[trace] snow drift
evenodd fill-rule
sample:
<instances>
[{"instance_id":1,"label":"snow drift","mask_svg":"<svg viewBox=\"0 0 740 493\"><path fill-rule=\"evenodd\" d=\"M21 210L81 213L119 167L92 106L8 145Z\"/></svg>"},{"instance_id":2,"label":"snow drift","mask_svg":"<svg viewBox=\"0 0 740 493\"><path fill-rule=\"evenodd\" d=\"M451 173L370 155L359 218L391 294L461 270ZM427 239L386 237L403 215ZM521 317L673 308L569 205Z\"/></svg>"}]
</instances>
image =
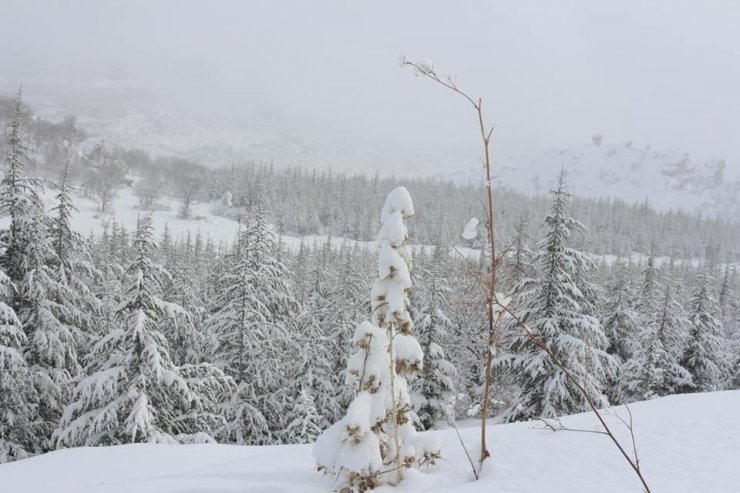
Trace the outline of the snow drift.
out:
<instances>
[{"instance_id":1,"label":"snow drift","mask_svg":"<svg viewBox=\"0 0 740 493\"><path fill-rule=\"evenodd\" d=\"M310 445L250 447L223 445L137 445L103 448L81 448L64 450L0 466L0 483L3 492L44 493L76 493L89 492L112 493L136 493L325 492L335 488L332 480L315 472ZM434 492L466 493L480 491L570 493L618 493L641 492L640 484L608 439L598 434L548 431L537 421L492 426L490 437L493 459L485 465L482 480L475 482L453 430L434 431L443 446L444 459L433 471L409 470L401 488L383 487L375 491ZM717 493L737 492L740 481L740 448L737 443L740 427L736 414L740 403L740 390L702 394L676 395L634 404L632 409L639 456L644 473L654 493L708 492ZM598 429L594 415L585 413L563 418L563 425L579 429ZM475 448L479 431L475 422L462 423L461 435L470 447ZM629 431L613 416L608 417L622 442L629 445ZM613 411L623 415L624 408Z\"/></svg>"}]
</instances>

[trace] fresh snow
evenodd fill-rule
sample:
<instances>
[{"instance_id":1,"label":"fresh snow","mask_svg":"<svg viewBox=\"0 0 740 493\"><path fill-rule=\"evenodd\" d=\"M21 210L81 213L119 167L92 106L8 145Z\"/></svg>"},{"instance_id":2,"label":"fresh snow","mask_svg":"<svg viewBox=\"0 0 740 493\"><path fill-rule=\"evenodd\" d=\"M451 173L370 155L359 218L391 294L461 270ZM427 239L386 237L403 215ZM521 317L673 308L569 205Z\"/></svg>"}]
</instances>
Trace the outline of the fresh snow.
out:
<instances>
[{"instance_id":1,"label":"fresh snow","mask_svg":"<svg viewBox=\"0 0 740 493\"><path fill-rule=\"evenodd\" d=\"M136 493L325 492L334 488L332 480L315 471L311 445L274 446L192 445L161 445L137 444L116 447L67 449L0 466L0 484L3 492L44 493ZM464 492L496 491L510 493L540 492L555 493L638 493L642 490L636 478L607 437L597 434L547 430L537 421L492 426L488 434L494 458L485 464L481 481L475 481L453 430L431 432L441 442L444 458L434 470L408 470L402 488L380 487L377 492ZM737 445L740 429L736 414L740 404L740 390L701 394L676 395L633 404L634 426L641 466L654 493L680 493L685 492L734 493L740 483L740 449ZM561 419L565 426L581 429L598 429L594 414L586 413ZM475 457L479 433L476 421L461 424L462 437ZM607 420L630 451L629 431L612 415ZM624 407L615 411L626 418Z\"/></svg>"},{"instance_id":2,"label":"fresh snow","mask_svg":"<svg viewBox=\"0 0 740 493\"><path fill-rule=\"evenodd\" d=\"M680 209L693 212L701 212L703 216L717 216L727 219L734 219L740 211L737 199L740 188L740 179L723 159L704 159L691 156L684 152L654 149L649 145L638 145L631 142L614 142L598 134L587 144L543 151L530 150L518 153L499 153L495 160L496 184L530 194L546 194L552 186L552 178L564 167L570 188L583 197L620 199L628 203L641 203L646 201L655 209L664 211ZM461 183L475 183L483 185L480 166L471 166L469 170L452 175L446 173L439 176Z\"/></svg>"},{"instance_id":3,"label":"fresh snow","mask_svg":"<svg viewBox=\"0 0 740 493\"><path fill-rule=\"evenodd\" d=\"M225 247L233 244L239 229L238 221L219 215L215 211L223 206L223 199L210 202L201 202L191 205L191 218L180 218L178 212L178 201L169 197L160 197L156 210L148 211L139 208L139 200L131 188L123 188L111 202L110 208L116 214L101 214L98 210L98 204L95 200L73 193L72 197L76 210L72 211L71 223L75 231L85 236L92 234L98 238L103 232L106 224L111 224L114 220L131 232L136 230L138 218L151 213L155 243L161 239L166 225L173 240L185 239L189 233L194 238L199 232L204 238L211 238L217 247L221 242ZM312 235L302 236L280 235L280 243L295 254L299 251L301 243L319 247L330 241L333 248L339 249L345 241L351 246L357 245L370 251L374 251L378 248L377 241L361 241L340 237L331 237L324 235ZM456 247L457 251L452 255L463 255L467 258L476 259L480 251L465 247ZM47 210L53 207L57 191L48 187L43 197ZM433 246L415 244L410 247L416 252L423 248L427 255L431 253ZM0 228L7 228L10 220L8 216L0 217ZM404 207L403 197L399 195L399 206ZM387 234L397 234L400 232L388 229ZM404 225L403 232L407 231Z\"/></svg>"},{"instance_id":4,"label":"fresh snow","mask_svg":"<svg viewBox=\"0 0 740 493\"><path fill-rule=\"evenodd\" d=\"M471 218L466 224L462 233L462 237L467 240L472 240L476 238L477 234L477 228L479 224L479 220L476 218Z\"/></svg>"}]
</instances>

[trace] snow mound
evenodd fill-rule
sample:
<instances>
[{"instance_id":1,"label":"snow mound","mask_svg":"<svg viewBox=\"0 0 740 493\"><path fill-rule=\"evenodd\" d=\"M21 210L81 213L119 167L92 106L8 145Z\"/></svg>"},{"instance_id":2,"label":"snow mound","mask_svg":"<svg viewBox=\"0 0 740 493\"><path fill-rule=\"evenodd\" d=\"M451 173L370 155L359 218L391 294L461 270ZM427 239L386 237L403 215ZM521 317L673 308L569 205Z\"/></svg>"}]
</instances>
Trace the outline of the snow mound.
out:
<instances>
[{"instance_id":1,"label":"snow mound","mask_svg":"<svg viewBox=\"0 0 740 493\"><path fill-rule=\"evenodd\" d=\"M477 228L479 224L479 220L476 218L471 218L466 224L462 233L462 237L467 240L474 240L477 236Z\"/></svg>"},{"instance_id":2,"label":"snow mound","mask_svg":"<svg viewBox=\"0 0 740 493\"><path fill-rule=\"evenodd\" d=\"M409 192L405 187L401 186L392 190L387 197L381 212L381 223L385 223L388 216L395 212L399 212L404 219L408 218L414 215L414 211L413 202Z\"/></svg>"},{"instance_id":3,"label":"snow mound","mask_svg":"<svg viewBox=\"0 0 740 493\"><path fill-rule=\"evenodd\" d=\"M252 447L208 444L198 445L164 445L137 444L116 447L68 449L0 466L1 491L32 493L77 493L85 491L100 493L162 493L293 492L310 493L331 491L334 487L333 480L316 472L310 445ZM450 430L431 432L424 440L438 440L446 456L434 470L409 470L401 489L405 492L450 492L459 493L489 491L567 493L640 493L639 482L607 438L598 434L548 431L537 421L493 426L490 431L493 459L484 466L482 480L475 481L454 432ZM740 391L672 396L632 405L637 446L644 474L654 492L687 492L735 493L740 483L740 449L737 445L740 428L736 415L740 402ZM571 428L598 429L594 414L585 413L563 418L562 423ZM479 430L475 421L460 424L462 437L475 454ZM607 420L630 451L629 431L612 415ZM401 490L391 487L382 487L375 491L386 493ZM613 410L626 417L624 408Z\"/></svg>"}]
</instances>

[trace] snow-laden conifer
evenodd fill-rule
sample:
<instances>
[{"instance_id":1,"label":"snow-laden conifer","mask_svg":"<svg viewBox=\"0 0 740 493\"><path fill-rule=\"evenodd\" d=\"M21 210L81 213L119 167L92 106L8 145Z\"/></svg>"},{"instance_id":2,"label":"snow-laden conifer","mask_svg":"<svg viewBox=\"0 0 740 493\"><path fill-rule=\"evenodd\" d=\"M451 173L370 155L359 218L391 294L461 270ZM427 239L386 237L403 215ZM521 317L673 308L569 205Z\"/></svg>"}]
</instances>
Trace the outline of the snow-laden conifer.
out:
<instances>
[{"instance_id":1,"label":"snow-laden conifer","mask_svg":"<svg viewBox=\"0 0 740 493\"><path fill-rule=\"evenodd\" d=\"M329 338L333 341L336 349L331 358L331 364L335 394L334 398L338 413L334 416L328 417L331 422L338 421L345 413L354 396L354 389L350 386L345 384L345 371L354 348L352 341L356 320L360 319L370 311L370 305L364 280L366 276L366 270L362 264L365 254L359 251L358 247L350 248L345 244L342 248L343 253L336 287L332 297L333 309L329 311Z\"/></svg>"},{"instance_id":2,"label":"snow-laden conifer","mask_svg":"<svg viewBox=\"0 0 740 493\"><path fill-rule=\"evenodd\" d=\"M53 266L57 259L52 246L46 218L37 213L28 226L28 239L20 271L24 274L18 285L20 300L18 314L29 343L24 352L33 372L38 399L39 440L43 451L50 448L49 439L61 416L63 410L68 401L74 381L81 374L82 368L78 343L85 341L85 335L74 323L78 313L74 300L78 296L71 286L65 284Z\"/></svg>"},{"instance_id":3,"label":"snow-laden conifer","mask_svg":"<svg viewBox=\"0 0 740 493\"><path fill-rule=\"evenodd\" d=\"M722 387L729 376L730 368L730 356L727 343L724 337L724 331L720 318L720 310L713 291L711 265L710 260L706 260L696 279L694 291L691 301L689 317L690 326L687 344L682 360L682 364L692 376L694 391L707 391L716 390Z\"/></svg>"},{"instance_id":4,"label":"snow-laden conifer","mask_svg":"<svg viewBox=\"0 0 740 493\"><path fill-rule=\"evenodd\" d=\"M0 213L9 216L10 222L8 229L1 234L4 251L1 258L3 268L12 282L18 283L24 275L22 268L33 222L43 211L43 205L40 198L42 184L40 180L26 176L24 169L30 162L31 150L27 143L22 123L24 112L21 90L19 90L14 103L14 112L8 126L4 176L0 186ZM13 308L18 308L17 298L13 304Z\"/></svg>"},{"instance_id":5,"label":"snow-laden conifer","mask_svg":"<svg viewBox=\"0 0 740 493\"><path fill-rule=\"evenodd\" d=\"M283 433L283 441L286 443L310 443L314 442L321 432L321 426L322 418L315 406L314 400L305 389L301 389L288 412L286 421L287 426Z\"/></svg>"},{"instance_id":6,"label":"snow-laden conifer","mask_svg":"<svg viewBox=\"0 0 740 493\"><path fill-rule=\"evenodd\" d=\"M297 313L297 306L288 277L289 273L277 254L274 236L267 226L263 212L258 208L250 213L241 230L228 268L218 281L215 298L207 326L214 346L212 351L220 368L236 381L237 389L225 395L222 406L226 424L219 436L221 440L241 444L267 444L272 442L274 433L281 431L289 405L286 396L290 365L286 363L285 356L301 349L296 344L294 318Z\"/></svg>"},{"instance_id":7,"label":"snow-laden conifer","mask_svg":"<svg viewBox=\"0 0 740 493\"><path fill-rule=\"evenodd\" d=\"M302 269L306 278L302 284L309 286L301 297L300 311L295 320L297 327L296 341L298 349L291 365L292 376L288 390L288 399L293 400L300 398L300 392L306 392L314 401L315 407L321 418L319 422L321 429L325 428L333 421L341 417L342 407L337 395L339 388L333 362L339 350L338 341L334 337L338 314L337 297L335 292L334 271L330 265L335 254L331 246L330 238L310 256L304 251L297 260L297 267Z\"/></svg>"},{"instance_id":8,"label":"snow-laden conifer","mask_svg":"<svg viewBox=\"0 0 740 493\"><path fill-rule=\"evenodd\" d=\"M401 480L402 469L439 456L439 451L421 435L417 435L411 420L411 408L406 377L418 373L422 368L423 356L420 345L412 335L413 324L408 309L408 293L411 289L410 266L410 251L407 244L408 232L403 220L414 214L413 204L406 189L400 186L389 194L381 213L381 228L378 238L379 247L378 276L371 290L372 322L365 321L358 325L353 340L356 350L350 359L347 370L349 384L355 388L356 395L343 418L322 433L314 447L314 455L320 470L337 475L342 483L364 490L372 488L385 480Z\"/></svg>"},{"instance_id":9,"label":"snow-laden conifer","mask_svg":"<svg viewBox=\"0 0 740 493\"><path fill-rule=\"evenodd\" d=\"M679 359L684 345L685 332L688 322L682 307L675 297L675 287L673 281L667 277L664 281L663 295L655 298L655 306L649 306L644 300L642 305L648 312L642 314L642 329L638 340L639 346L632 356L622 367L620 382L621 393L627 401L643 400L674 393L683 388L689 388L693 386L691 375L680 363ZM646 278L657 284L654 270L649 269L645 272ZM643 296L647 293L643 289Z\"/></svg>"},{"instance_id":10,"label":"snow-laden conifer","mask_svg":"<svg viewBox=\"0 0 740 493\"><path fill-rule=\"evenodd\" d=\"M609 343L607 352L615 357L620 365L631 358L638 348L639 344L638 339L640 328L639 316L636 306L638 299L635 291L630 284L628 266L620 261L614 269L614 277L607 286L607 300L602 311L602 324Z\"/></svg>"},{"instance_id":11,"label":"snow-laden conifer","mask_svg":"<svg viewBox=\"0 0 740 493\"><path fill-rule=\"evenodd\" d=\"M450 291L445 275L445 268L449 254L445 247L436 246L432 255L431 266L421 275L424 281L421 299L424 300L415 314L414 328L424 353L423 369L418 377L413 381L411 398L414 410L424 428L428 430L452 416L455 398L453 386L453 379L456 372L455 368L445 356L444 346L449 340L448 333L452 324L444 311Z\"/></svg>"},{"instance_id":12,"label":"snow-laden conifer","mask_svg":"<svg viewBox=\"0 0 740 493\"><path fill-rule=\"evenodd\" d=\"M545 343L586 390L592 401L599 405L607 405L606 386L608 380L616 371L615 360L605 352L608 342L598 318L593 317L594 301L584 294L592 290L586 274L595 267L589 255L567 246L572 234L583 231L583 225L565 214L569 194L565 190L565 174L561 173L556 188L551 193L553 200L550 214L546 219L547 234L540 244L534 260L538 270L537 277L526 279L520 283L515 292L517 313L535 335ZM507 343L506 353L497 358L496 367L508 372L521 389L521 396L515 406L505 414L508 420L552 417L587 410L585 398L569 381L564 371L526 334L514 328Z\"/></svg>"},{"instance_id":13,"label":"snow-laden conifer","mask_svg":"<svg viewBox=\"0 0 740 493\"><path fill-rule=\"evenodd\" d=\"M170 345L173 362L178 365L194 364L203 360L206 342L203 326L206 309L204 305L205 301L199 292L200 283L195 268L195 258L193 249L186 244L169 252L164 266L169 275L163 279L163 299L185 309L172 311L172 315L162 324L162 331Z\"/></svg>"},{"instance_id":14,"label":"snow-laden conifer","mask_svg":"<svg viewBox=\"0 0 740 493\"><path fill-rule=\"evenodd\" d=\"M512 240L508 255L504 257L502 264L499 268L501 270L500 275L502 283L508 290L512 289L523 280L533 275L532 262L533 254L528 245L529 237L527 229L528 226L526 217L522 217L517 223L513 240Z\"/></svg>"},{"instance_id":15,"label":"snow-laden conifer","mask_svg":"<svg viewBox=\"0 0 740 493\"><path fill-rule=\"evenodd\" d=\"M51 261L51 269L56 272L56 278L60 288L57 293L58 301L65 309L60 312L60 320L67 325L75 336L78 358L81 363L99 329L99 320L102 304L95 292L95 285L103 282L103 273L94 262L89 243L72 228L72 215L76 210L72 200L68 174L70 166L66 165L61 181L57 186L58 190L49 220L49 234L54 255Z\"/></svg>"},{"instance_id":16,"label":"snow-laden conifer","mask_svg":"<svg viewBox=\"0 0 740 493\"><path fill-rule=\"evenodd\" d=\"M0 464L10 461L24 458L37 451L36 446L38 441L36 434L38 430L35 425L37 421L37 398L31 371L23 354L23 348L27 343L20 321L11 307L4 301L0 301ZM9 300L13 287L9 278L0 271L0 295L2 300Z\"/></svg>"},{"instance_id":17,"label":"snow-laden conifer","mask_svg":"<svg viewBox=\"0 0 740 493\"><path fill-rule=\"evenodd\" d=\"M170 317L182 308L163 302L158 296L161 291L163 271L152 260L154 249L150 217L140 219L134 243L134 258L127 271L127 290L116 314L119 322L93 346L88 374L76 387L72 403L66 409L54 437L59 446L81 446L110 445L139 442L205 441L221 423L217 413L216 391L227 382L214 367L180 369L172 362L167 341L159 329L163 319Z\"/></svg>"}]
</instances>

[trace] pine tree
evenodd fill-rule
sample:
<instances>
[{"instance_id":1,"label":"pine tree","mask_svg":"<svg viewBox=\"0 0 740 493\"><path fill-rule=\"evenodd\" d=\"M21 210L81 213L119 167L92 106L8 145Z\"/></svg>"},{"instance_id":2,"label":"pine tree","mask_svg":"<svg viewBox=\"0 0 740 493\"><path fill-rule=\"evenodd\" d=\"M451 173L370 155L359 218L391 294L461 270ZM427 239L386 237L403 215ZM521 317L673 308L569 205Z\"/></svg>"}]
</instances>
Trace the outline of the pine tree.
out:
<instances>
[{"instance_id":1,"label":"pine tree","mask_svg":"<svg viewBox=\"0 0 740 493\"><path fill-rule=\"evenodd\" d=\"M641 287L640 296L639 311L642 313L651 313L655 306L658 294L657 280L658 272L657 267L655 264L655 258L652 246L651 251L647 261L646 267L643 271L643 282Z\"/></svg>"},{"instance_id":2,"label":"pine tree","mask_svg":"<svg viewBox=\"0 0 740 493\"><path fill-rule=\"evenodd\" d=\"M239 235L230 266L219 280L214 305L207 323L208 330L212 337L218 365L236 382L237 390L224 398L223 409L227 424L220 434L221 439L230 443L257 445L271 443L275 431L279 432L284 422L288 405L284 394L290 366L285 364L284 355L297 350L294 339L296 332L294 323L297 307L288 278L289 273L276 254L273 236L266 224L261 209L257 208L249 216Z\"/></svg>"},{"instance_id":3,"label":"pine tree","mask_svg":"<svg viewBox=\"0 0 740 493\"><path fill-rule=\"evenodd\" d=\"M283 434L285 443L310 443L314 442L321 432L320 424L322 419L314 404L314 399L302 388L287 416L287 427Z\"/></svg>"},{"instance_id":4,"label":"pine tree","mask_svg":"<svg viewBox=\"0 0 740 493\"><path fill-rule=\"evenodd\" d=\"M526 278L530 277L534 274L532 268L532 253L527 244L529 239L527 228L527 220L524 215L518 222L516 226L515 233L509 252L502 264L500 277L503 285L510 289L516 286Z\"/></svg>"},{"instance_id":5,"label":"pine tree","mask_svg":"<svg viewBox=\"0 0 740 493\"><path fill-rule=\"evenodd\" d=\"M423 356L420 345L411 334L413 325L408 309L408 293L411 288L409 268L410 252L407 243L408 232L403 220L414 214L413 205L406 189L400 186L389 194L381 214L382 224L379 239L378 277L372 288L372 322L363 322L357 327L353 341L356 349L348 365L348 382L357 392L344 417L322 433L313 450L320 470L338 475L343 483L363 491L374 487L387 478L402 479L402 467L409 467L423 457L430 461L439 456L439 451L425 443L422 435L417 435L410 419L411 408L405 377L421 371Z\"/></svg>"},{"instance_id":6,"label":"pine tree","mask_svg":"<svg viewBox=\"0 0 740 493\"><path fill-rule=\"evenodd\" d=\"M332 303L332 308L329 312L328 328L330 332L328 336L334 343L336 349L332 356L331 364L335 394L334 399L337 406L337 413L333 416L327 416L332 423L340 419L345 413L354 396L353 388L345 384L346 370L353 347L352 341L355 321L370 311L370 304L367 295L364 281L366 272L361 264L366 254L360 252L357 246L350 248L345 244L343 248L344 252L339 277L335 290L331 295Z\"/></svg>"},{"instance_id":7,"label":"pine tree","mask_svg":"<svg viewBox=\"0 0 740 493\"><path fill-rule=\"evenodd\" d=\"M292 375L287 392L288 399L293 401L299 398L301 393L306 393L314 402L314 408L320 417L318 424L321 429L325 428L333 417L339 414L340 410L339 404L336 399L336 391L334 385L334 376L331 357L337 350L336 343L329 338L322 327L327 322L318 320L310 309L305 307L296 318L298 332L297 339L298 346L290 371ZM291 444L289 435L285 435L284 441Z\"/></svg>"},{"instance_id":8,"label":"pine tree","mask_svg":"<svg viewBox=\"0 0 740 493\"><path fill-rule=\"evenodd\" d=\"M66 408L54 438L59 446L90 446L145 442L190 442L196 437L206 439L219 424L214 393L217 389L219 371L208 367L207 383L203 381L203 372L193 375L197 369L189 368L185 371L175 366L170 357L169 345L159 329L162 320L181 308L163 302L158 296L162 286L162 269L152 262L155 247L152 241L152 229L150 217L140 219L134 242L134 258L127 271L128 288L116 315L120 325L102 336L92 349L91 364L86 377L76 386L72 403Z\"/></svg>"},{"instance_id":9,"label":"pine tree","mask_svg":"<svg viewBox=\"0 0 740 493\"><path fill-rule=\"evenodd\" d=\"M0 464L11 461L24 458L37 451L37 442L36 433L37 399L32 374L23 354L23 348L27 343L20 321L11 307L0 300ZM0 271L0 293L3 299L9 299L13 287L9 278Z\"/></svg>"},{"instance_id":10,"label":"pine tree","mask_svg":"<svg viewBox=\"0 0 740 493\"><path fill-rule=\"evenodd\" d=\"M27 202L34 205L19 219L17 228L10 227L19 240L16 244L17 263L13 271L20 277L17 282L16 309L28 341L25 353L33 372L38 398L39 447L44 451L50 448L49 440L70 394L73 382L81 373L81 359L88 342L86 331L94 317L97 302L78 272L84 269L93 270L92 263L81 260L86 252L84 248L73 249L73 240L83 241L72 234L69 222L71 206L68 195L64 189L60 202L55 209L57 216L51 219L47 218L32 191ZM20 172L15 172L16 183L24 182Z\"/></svg>"},{"instance_id":11,"label":"pine tree","mask_svg":"<svg viewBox=\"0 0 740 493\"><path fill-rule=\"evenodd\" d=\"M630 284L628 266L620 262L615 268L614 278L608 287L607 300L603 310L602 323L606 335L609 341L607 352L615 357L620 365L630 359L637 349L639 344L637 340L640 328L640 321L636 306L638 299L635 291Z\"/></svg>"},{"instance_id":12,"label":"pine tree","mask_svg":"<svg viewBox=\"0 0 740 493\"><path fill-rule=\"evenodd\" d=\"M720 389L729 375L729 356L723 336L723 329L721 321L717 318L719 314L719 308L713 293L712 285L711 262L707 260L697 276L695 288L691 303L691 310L689 320L691 325L689 333L688 344L682 358L682 364L692 375L693 384L692 389L698 391L707 391Z\"/></svg>"},{"instance_id":13,"label":"pine tree","mask_svg":"<svg viewBox=\"0 0 740 493\"><path fill-rule=\"evenodd\" d=\"M621 382L622 394L627 401L642 400L675 393L682 389L693 386L691 375L680 363L679 359L684 343L684 333L687 322L683 308L675 298L673 281L669 278L664 280L665 286L662 296L656 300L656 306L650 307L646 304L642 305L648 313L643 314L643 327L639 339L638 349L622 367Z\"/></svg>"},{"instance_id":14,"label":"pine tree","mask_svg":"<svg viewBox=\"0 0 740 493\"><path fill-rule=\"evenodd\" d=\"M29 163L31 150L24 141L24 132L22 126L22 119L24 112L20 88L15 101L13 116L9 124L7 146L5 175L0 185L0 213L9 216L10 222L9 229L2 234L2 242L6 250L1 258L3 268L12 282L17 283L23 278L24 273L21 269L25 259L25 253L29 240L28 236L34 219L43 211L40 195L42 188L40 180L27 177L24 172L25 166ZM18 308L17 298L13 304L13 308Z\"/></svg>"},{"instance_id":15,"label":"pine tree","mask_svg":"<svg viewBox=\"0 0 740 493\"><path fill-rule=\"evenodd\" d=\"M485 294L476 280L485 274L480 269L486 266L478 263L472 265L461 263L452 272L451 284L455 286L451 299L451 320L449 356L457 371L453 386L458 392L455 411L457 415L480 416L486 370L481 368L480 362L484 361L486 348L482 348L480 344L488 330L486 305L484 298ZM497 402L502 402L503 390L499 385L504 382L500 377L492 380L496 387L493 392L498 398L490 403L492 409L501 409Z\"/></svg>"},{"instance_id":16,"label":"pine tree","mask_svg":"<svg viewBox=\"0 0 740 493\"><path fill-rule=\"evenodd\" d=\"M51 268L56 271L56 279L60 286L57 302L65 307L60 312L60 320L69 327L75 338L80 361L89 347L91 338L97 330L98 318L101 312L101 304L91 286L103 280L103 275L96 266L91 254L89 244L71 227L72 213L76 210L73 204L68 179L69 166L67 164L56 196L56 203L52 210L49 226L49 233L54 254L51 260Z\"/></svg>"},{"instance_id":17,"label":"pine tree","mask_svg":"<svg viewBox=\"0 0 740 493\"><path fill-rule=\"evenodd\" d=\"M298 336L299 350L292 369L294 375L289 393L291 400L297 399L301 391L307 391L314 400L316 409L323 418L320 423L322 429L335 419L340 418L341 406L337 399L335 386L337 376L332 365L332 359L338 350L337 343L333 338L336 313L335 299L333 290L334 272L331 264L334 253L331 244L331 238L328 238L314 255L304 257L305 267L309 267L308 282L304 283L310 287L303 296L300 314L296 317Z\"/></svg>"},{"instance_id":18,"label":"pine tree","mask_svg":"<svg viewBox=\"0 0 740 493\"><path fill-rule=\"evenodd\" d=\"M168 275L163 278L163 290L162 297L168 303L173 303L185 310L173 311L173 315L162 326L162 331L170 344L173 361L176 365L193 364L202 361L204 355L206 342L203 327L205 312L202 299L198 292L199 281L196 277L194 266L194 252L185 245L181 245L169 253L165 269Z\"/></svg>"},{"instance_id":19,"label":"pine tree","mask_svg":"<svg viewBox=\"0 0 740 493\"><path fill-rule=\"evenodd\" d=\"M446 248L436 245L431 260L431 266L425 273L426 284L423 295L425 301L416 313L414 324L424 354L423 369L418 378L413 381L411 399L414 410L425 430L429 430L453 414L454 399L453 381L456 371L454 366L446 359L442 346L447 340L452 323L442 310L447 303L446 297L451 293L447 284L444 269L447 262L448 252Z\"/></svg>"},{"instance_id":20,"label":"pine tree","mask_svg":"<svg viewBox=\"0 0 740 493\"><path fill-rule=\"evenodd\" d=\"M600 323L592 314L594 302L584 295L584 290L577 285L577 274L593 269L593 263L588 255L566 246L573 233L583 231L582 224L566 215L568 196L565 190L564 172L560 174L556 189L551 192L553 201L550 215L544 220L549 231L540 244L534 261L539 271L538 277L524 280L515 291L517 313L535 335L542 340L588 392L592 401L601 406L607 405L606 383L616 370L615 360L605 352L608 342ZM507 354L497 357L496 367L508 372L521 389L519 404L505 414L509 420L551 417L583 411L587 408L584 397L568 380L564 371L521 330L513 331L507 344ZM587 284L585 276L581 273L581 284Z\"/></svg>"}]
</instances>

